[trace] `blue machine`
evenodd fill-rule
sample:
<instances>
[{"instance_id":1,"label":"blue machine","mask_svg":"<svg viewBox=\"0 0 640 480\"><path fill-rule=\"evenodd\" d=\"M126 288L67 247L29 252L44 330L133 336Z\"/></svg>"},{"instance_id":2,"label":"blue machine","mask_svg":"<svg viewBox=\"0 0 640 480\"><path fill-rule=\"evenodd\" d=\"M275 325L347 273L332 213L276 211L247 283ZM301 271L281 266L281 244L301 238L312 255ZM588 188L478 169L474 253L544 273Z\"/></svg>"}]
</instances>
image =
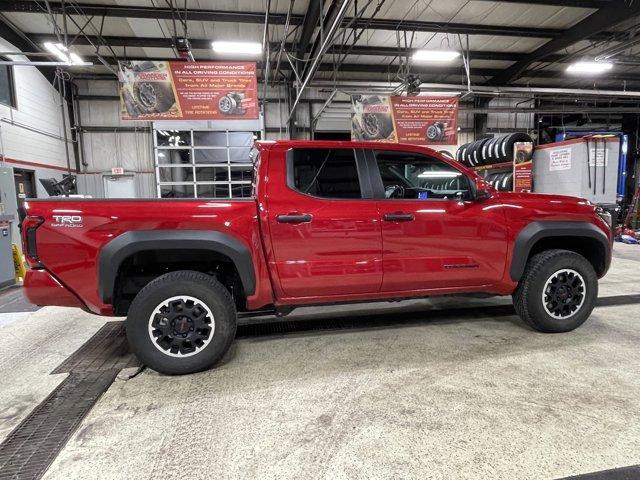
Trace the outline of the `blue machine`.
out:
<instances>
[{"instance_id":1,"label":"blue machine","mask_svg":"<svg viewBox=\"0 0 640 480\"><path fill-rule=\"evenodd\" d=\"M620 137L620 154L618 166L618 172L617 195L619 200L625 198L626 192L627 159L628 145L628 135L618 131L575 131L569 130L561 133L557 133L554 141L559 142L571 139L592 135L615 135Z\"/></svg>"}]
</instances>

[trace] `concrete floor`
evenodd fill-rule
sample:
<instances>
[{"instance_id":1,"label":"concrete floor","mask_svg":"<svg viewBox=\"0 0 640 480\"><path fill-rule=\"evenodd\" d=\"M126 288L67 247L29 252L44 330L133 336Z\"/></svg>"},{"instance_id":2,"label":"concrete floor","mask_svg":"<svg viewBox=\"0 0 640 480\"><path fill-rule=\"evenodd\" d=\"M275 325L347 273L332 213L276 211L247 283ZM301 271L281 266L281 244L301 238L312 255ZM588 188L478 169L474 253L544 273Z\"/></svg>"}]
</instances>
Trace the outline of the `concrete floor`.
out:
<instances>
[{"instance_id":1,"label":"concrete floor","mask_svg":"<svg viewBox=\"0 0 640 480\"><path fill-rule=\"evenodd\" d=\"M640 463L640 303L615 304L631 294L640 302L640 246L616 245L612 270L601 283L601 297L607 297L584 326L569 334L545 335L524 328L514 315L482 316L481 311L453 317L437 313L441 308L508 304L510 299L475 300L445 299L325 309L303 309L290 318L308 319L383 314L389 320L384 327L312 332L238 339L224 363L215 370L182 377L163 377L148 369L128 381L123 374L99 400L47 472L44 479L103 479L318 478L549 479ZM48 374L108 320L71 309L49 307L0 324L2 343L0 358L0 441L66 376ZM420 320L402 324L407 311Z\"/></svg>"}]
</instances>

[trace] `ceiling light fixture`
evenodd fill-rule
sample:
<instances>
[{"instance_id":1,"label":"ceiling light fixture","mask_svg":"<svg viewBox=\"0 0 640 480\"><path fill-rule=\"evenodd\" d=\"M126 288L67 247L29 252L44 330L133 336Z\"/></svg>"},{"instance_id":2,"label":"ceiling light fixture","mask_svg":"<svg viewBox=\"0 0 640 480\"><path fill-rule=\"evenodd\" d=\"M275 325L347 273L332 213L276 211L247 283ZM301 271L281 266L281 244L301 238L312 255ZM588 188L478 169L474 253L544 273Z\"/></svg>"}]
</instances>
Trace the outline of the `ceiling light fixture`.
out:
<instances>
[{"instance_id":1,"label":"ceiling light fixture","mask_svg":"<svg viewBox=\"0 0 640 480\"><path fill-rule=\"evenodd\" d=\"M578 61L569 65L566 69L568 73L577 74L600 74L610 70L613 68L613 64L609 62L595 61Z\"/></svg>"},{"instance_id":2,"label":"ceiling light fixture","mask_svg":"<svg viewBox=\"0 0 640 480\"><path fill-rule=\"evenodd\" d=\"M243 42L221 41L214 41L212 44L212 48L214 52L222 54L252 55L258 55L262 54L262 45L258 42Z\"/></svg>"},{"instance_id":3,"label":"ceiling light fixture","mask_svg":"<svg viewBox=\"0 0 640 480\"><path fill-rule=\"evenodd\" d=\"M460 52L453 50L426 50L423 49L415 51L412 57L413 60L419 62L450 62L454 60L460 56Z\"/></svg>"},{"instance_id":4,"label":"ceiling light fixture","mask_svg":"<svg viewBox=\"0 0 640 480\"><path fill-rule=\"evenodd\" d=\"M92 63L83 61L81 57L74 52L70 52L69 49L60 43L53 43L47 42L43 44L45 48L54 55L62 62L72 65L76 66L81 65L83 66L92 65Z\"/></svg>"}]
</instances>

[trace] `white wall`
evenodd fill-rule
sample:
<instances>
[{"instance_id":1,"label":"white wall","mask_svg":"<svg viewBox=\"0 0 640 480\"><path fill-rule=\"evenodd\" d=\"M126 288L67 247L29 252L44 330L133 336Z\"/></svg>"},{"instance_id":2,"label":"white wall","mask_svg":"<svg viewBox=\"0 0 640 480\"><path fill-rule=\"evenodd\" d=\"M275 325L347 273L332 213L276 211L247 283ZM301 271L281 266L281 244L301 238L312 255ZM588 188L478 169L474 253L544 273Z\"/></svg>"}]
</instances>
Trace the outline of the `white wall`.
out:
<instances>
[{"instance_id":1,"label":"white wall","mask_svg":"<svg viewBox=\"0 0 640 480\"><path fill-rule=\"evenodd\" d=\"M1 140L0 147L8 165L11 160L36 163L46 167L63 170L67 167L62 116L59 93L35 67L27 66L14 66L13 71L17 108L0 105L0 124ZM18 51L11 45L0 38L0 48L4 51ZM75 170L75 160L73 156L73 147L69 142L69 150L71 158L71 166ZM27 60L23 55L10 56L12 60ZM70 138L70 131L67 117L67 136ZM19 166L36 171L38 167Z\"/></svg>"},{"instance_id":2,"label":"white wall","mask_svg":"<svg viewBox=\"0 0 640 480\"><path fill-rule=\"evenodd\" d=\"M13 73L16 102L16 108L0 104L0 151L3 166L22 169L34 172L37 197L47 197L47 193L38 182L39 178L52 178L61 179L63 174L67 172L67 159L65 151L64 133L59 93L40 72L37 68L30 66L13 66ZM65 113L71 169L75 170L75 160L69 126L66 103L64 109ZM0 49L5 52L18 51L14 46L0 38ZM27 60L23 55L11 55L10 60L22 61ZM15 203L5 206L7 212L14 214L16 207ZM13 241L18 243L17 228L13 228ZM4 198L15 199L15 190Z\"/></svg>"}]
</instances>

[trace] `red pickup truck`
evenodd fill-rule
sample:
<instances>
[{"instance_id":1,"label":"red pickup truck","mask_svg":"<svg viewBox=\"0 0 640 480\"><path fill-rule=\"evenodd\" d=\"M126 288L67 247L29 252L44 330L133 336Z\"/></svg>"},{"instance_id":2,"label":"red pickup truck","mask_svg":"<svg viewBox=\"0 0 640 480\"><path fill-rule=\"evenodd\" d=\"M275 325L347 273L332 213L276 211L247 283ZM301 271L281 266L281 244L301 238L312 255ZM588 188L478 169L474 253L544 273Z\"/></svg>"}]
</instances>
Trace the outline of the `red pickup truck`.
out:
<instances>
[{"instance_id":1,"label":"red pickup truck","mask_svg":"<svg viewBox=\"0 0 640 480\"><path fill-rule=\"evenodd\" d=\"M586 200L564 196L498 192L470 170L432 150L410 145L358 142L281 141L256 143L253 195L250 199L85 200L58 198L28 201L22 231L25 255L30 266L24 284L26 295L33 304L71 306L102 315L127 315L126 330L131 347L145 364L163 373L178 374L199 371L214 365L224 354L234 338L238 312L266 311L281 315L298 306L401 299L454 294L512 295L516 311L531 327L544 332L564 332L578 327L589 317L597 297L598 281L610 265L612 235L606 214Z\"/></svg>"}]
</instances>

